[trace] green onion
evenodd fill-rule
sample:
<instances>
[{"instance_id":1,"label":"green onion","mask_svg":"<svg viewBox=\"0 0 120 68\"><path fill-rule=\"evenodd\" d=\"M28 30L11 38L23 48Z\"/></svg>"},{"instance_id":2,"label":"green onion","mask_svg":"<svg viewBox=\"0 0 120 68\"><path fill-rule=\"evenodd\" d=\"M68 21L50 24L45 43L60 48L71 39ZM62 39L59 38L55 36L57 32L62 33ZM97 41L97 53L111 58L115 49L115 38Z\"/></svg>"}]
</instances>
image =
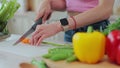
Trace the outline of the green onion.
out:
<instances>
[{"instance_id":1,"label":"green onion","mask_svg":"<svg viewBox=\"0 0 120 68\"><path fill-rule=\"evenodd\" d=\"M70 44L60 44L49 42L44 42L44 41L41 43L46 44L47 44L55 46L73 46Z\"/></svg>"},{"instance_id":2,"label":"green onion","mask_svg":"<svg viewBox=\"0 0 120 68\"><path fill-rule=\"evenodd\" d=\"M8 0L10 1L4 0L2 0L0 1L2 5L0 9L0 23L3 23L7 21L14 16L15 12L17 11L20 6L20 4L16 2L18 1L16 0Z\"/></svg>"}]
</instances>

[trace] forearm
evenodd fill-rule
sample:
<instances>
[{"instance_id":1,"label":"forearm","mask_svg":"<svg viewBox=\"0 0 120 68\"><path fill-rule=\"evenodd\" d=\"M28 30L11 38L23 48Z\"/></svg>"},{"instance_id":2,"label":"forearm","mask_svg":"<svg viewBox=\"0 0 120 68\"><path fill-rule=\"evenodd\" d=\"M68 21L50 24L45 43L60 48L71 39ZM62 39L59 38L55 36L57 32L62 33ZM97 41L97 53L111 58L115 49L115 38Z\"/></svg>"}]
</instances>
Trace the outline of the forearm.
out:
<instances>
[{"instance_id":1,"label":"forearm","mask_svg":"<svg viewBox=\"0 0 120 68\"><path fill-rule=\"evenodd\" d=\"M66 8L66 4L65 0L49 0L51 5L51 8L54 10L60 11L64 11Z\"/></svg>"},{"instance_id":2,"label":"forearm","mask_svg":"<svg viewBox=\"0 0 120 68\"><path fill-rule=\"evenodd\" d=\"M109 8L106 10L106 8L103 8L104 7L99 6L83 13L80 13L80 14L73 16L75 20L75 21L70 17L66 19L68 20L68 26L70 27L68 28L70 31L72 29L83 27L93 23L92 24L109 18L112 13L112 9ZM75 27L75 23L76 23L76 27ZM57 22L60 23L60 21ZM60 25L60 24L57 24ZM60 29L63 30L63 29ZM76 21L76 22L75 21Z\"/></svg>"},{"instance_id":3,"label":"forearm","mask_svg":"<svg viewBox=\"0 0 120 68\"><path fill-rule=\"evenodd\" d=\"M91 24L104 20L109 18L112 13L112 9L107 8L109 9L106 10L105 8L99 7L97 7L89 11L87 11L83 13L79 14L75 16L74 17L77 23L77 27L81 27Z\"/></svg>"},{"instance_id":4,"label":"forearm","mask_svg":"<svg viewBox=\"0 0 120 68\"><path fill-rule=\"evenodd\" d=\"M79 14L75 16L74 17L77 23L75 24L77 24L77 28L82 27L87 25L92 24L99 21L104 20L109 18L112 13L112 9L113 3L109 3L111 4L109 5L110 4L106 5L107 4L101 5L101 2L100 5L96 6L96 7L85 12ZM73 27L74 24L73 22L75 22L70 18L68 18L69 24L70 29L73 29L74 25Z\"/></svg>"}]
</instances>

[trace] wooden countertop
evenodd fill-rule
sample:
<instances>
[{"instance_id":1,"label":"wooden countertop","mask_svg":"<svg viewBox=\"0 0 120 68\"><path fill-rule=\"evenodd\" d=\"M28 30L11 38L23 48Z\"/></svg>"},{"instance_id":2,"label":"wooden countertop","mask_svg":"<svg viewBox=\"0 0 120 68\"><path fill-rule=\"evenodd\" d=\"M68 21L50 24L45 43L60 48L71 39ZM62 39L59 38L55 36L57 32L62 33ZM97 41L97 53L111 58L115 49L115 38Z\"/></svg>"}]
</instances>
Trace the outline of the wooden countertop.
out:
<instances>
[{"instance_id":1,"label":"wooden countertop","mask_svg":"<svg viewBox=\"0 0 120 68\"><path fill-rule=\"evenodd\" d=\"M44 60L49 67L52 68L120 68L120 66L116 64L112 63L108 60L107 56L105 56L101 62L95 64L91 64L83 63L79 61L78 63L78 61L74 62L68 63L65 61L57 61L57 62L46 59L44 59Z\"/></svg>"}]
</instances>

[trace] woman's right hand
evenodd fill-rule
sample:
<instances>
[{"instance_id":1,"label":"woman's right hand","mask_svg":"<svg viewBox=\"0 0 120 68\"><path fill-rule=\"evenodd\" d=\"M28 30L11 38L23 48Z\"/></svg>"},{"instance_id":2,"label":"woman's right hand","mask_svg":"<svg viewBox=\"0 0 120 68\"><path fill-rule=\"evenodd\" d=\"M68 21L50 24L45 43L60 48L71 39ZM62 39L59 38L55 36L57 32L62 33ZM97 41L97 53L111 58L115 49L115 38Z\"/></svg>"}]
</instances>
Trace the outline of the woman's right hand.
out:
<instances>
[{"instance_id":1,"label":"woman's right hand","mask_svg":"<svg viewBox=\"0 0 120 68\"><path fill-rule=\"evenodd\" d=\"M43 23L49 18L52 12L50 1L51 0L43 0L43 1L40 6L39 11L38 9L36 20L39 20L37 19L42 18Z\"/></svg>"}]
</instances>

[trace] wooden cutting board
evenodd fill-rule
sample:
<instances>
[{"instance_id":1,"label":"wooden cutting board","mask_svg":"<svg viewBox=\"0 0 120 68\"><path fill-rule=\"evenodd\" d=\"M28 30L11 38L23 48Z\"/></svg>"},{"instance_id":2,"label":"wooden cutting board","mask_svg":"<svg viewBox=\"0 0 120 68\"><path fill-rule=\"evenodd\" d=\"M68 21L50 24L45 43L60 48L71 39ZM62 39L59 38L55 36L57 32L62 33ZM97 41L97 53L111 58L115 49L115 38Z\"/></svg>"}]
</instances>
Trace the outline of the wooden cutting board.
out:
<instances>
[{"instance_id":1,"label":"wooden cutting board","mask_svg":"<svg viewBox=\"0 0 120 68\"><path fill-rule=\"evenodd\" d=\"M76 61L77 62L68 63L64 61L59 61L55 62L47 59L44 59L44 60L48 66L48 67L53 68L120 68L120 65L119 65L112 63L109 62L106 56L105 56L103 60L100 62L96 64L89 64L83 63Z\"/></svg>"}]
</instances>

